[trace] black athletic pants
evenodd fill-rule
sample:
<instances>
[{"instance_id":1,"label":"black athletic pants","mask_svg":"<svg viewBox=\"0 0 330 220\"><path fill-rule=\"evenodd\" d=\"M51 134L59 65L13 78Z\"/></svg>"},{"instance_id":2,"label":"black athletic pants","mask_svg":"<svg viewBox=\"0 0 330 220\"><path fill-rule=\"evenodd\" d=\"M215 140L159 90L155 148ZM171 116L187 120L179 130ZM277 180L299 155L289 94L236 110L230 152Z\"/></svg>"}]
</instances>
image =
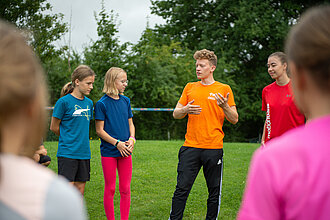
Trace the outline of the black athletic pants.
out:
<instances>
[{"instance_id":1,"label":"black athletic pants","mask_svg":"<svg viewBox=\"0 0 330 220\"><path fill-rule=\"evenodd\" d=\"M179 161L177 171L177 182L176 189L173 196L172 201L172 206L170 216L170 220L180 220L183 218L183 214L188 196L201 167L203 166L203 170L208 189L207 212L206 216L206 220L217 219L218 214L220 209L221 195L221 190L223 155L223 149L204 149L181 146L178 157Z\"/></svg>"}]
</instances>

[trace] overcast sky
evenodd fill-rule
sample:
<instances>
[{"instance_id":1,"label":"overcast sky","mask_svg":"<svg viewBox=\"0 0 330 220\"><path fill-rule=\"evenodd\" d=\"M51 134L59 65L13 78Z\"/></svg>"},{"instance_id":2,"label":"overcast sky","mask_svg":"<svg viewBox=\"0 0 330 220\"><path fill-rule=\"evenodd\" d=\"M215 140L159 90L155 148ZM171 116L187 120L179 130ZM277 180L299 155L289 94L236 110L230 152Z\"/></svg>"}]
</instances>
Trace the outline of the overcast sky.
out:
<instances>
[{"instance_id":1,"label":"overcast sky","mask_svg":"<svg viewBox=\"0 0 330 220\"><path fill-rule=\"evenodd\" d=\"M64 14L64 21L69 24L71 10L72 8L71 37L71 45L74 50L81 52L83 47L88 45L91 40L97 40L97 26L94 15L94 12L99 13L101 9L101 0L48 0L53 7L52 13L60 13ZM150 6L151 6L150 0L105 0L105 7L108 13L113 10L115 14L118 14L117 23L120 22L120 25L117 27L119 31L118 36L121 43L127 42L136 43L140 38L143 31L146 27L148 18L150 26L152 27L156 24L161 24L165 22L161 17L151 14ZM69 39L69 34L66 34L62 40L56 43L60 46L68 45Z\"/></svg>"}]
</instances>

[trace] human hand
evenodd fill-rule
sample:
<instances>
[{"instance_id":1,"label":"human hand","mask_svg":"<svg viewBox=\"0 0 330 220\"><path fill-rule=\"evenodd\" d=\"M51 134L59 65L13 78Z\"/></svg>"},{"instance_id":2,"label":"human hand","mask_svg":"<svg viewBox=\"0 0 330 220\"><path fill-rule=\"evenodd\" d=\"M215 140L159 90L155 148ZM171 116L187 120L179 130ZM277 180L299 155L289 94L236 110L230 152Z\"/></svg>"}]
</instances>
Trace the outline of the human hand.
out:
<instances>
[{"instance_id":1,"label":"human hand","mask_svg":"<svg viewBox=\"0 0 330 220\"><path fill-rule=\"evenodd\" d=\"M125 142L125 144L132 154L134 147L134 141L131 139L129 139L129 140Z\"/></svg>"},{"instance_id":2,"label":"human hand","mask_svg":"<svg viewBox=\"0 0 330 220\"><path fill-rule=\"evenodd\" d=\"M125 143L127 142L121 142L121 141L117 144L117 148L123 157L127 157L131 154L129 153L132 153L132 150L127 147Z\"/></svg>"},{"instance_id":3,"label":"human hand","mask_svg":"<svg viewBox=\"0 0 330 220\"><path fill-rule=\"evenodd\" d=\"M47 155L47 151L44 147L40 146L39 149L34 153L36 154L43 155Z\"/></svg>"},{"instance_id":4,"label":"human hand","mask_svg":"<svg viewBox=\"0 0 330 220\"><path fill-rule=\"evenodd\" d=\"M194 100L193 100L189 102L188 103L184 108L184 112L187 114L192 114L199 115L202 109L199 105L192 105L193 102L194 104Z\"/></svg>"},{"instance_id":5,"label":"human hand","mask_svg":"<svg viewBox=\"0 0 330 220\"><path fill-rule=\"evenodd\" d=\"M265 143L262 139L260 147L262 150L265 146Z\"/></svg>"},{"instance_id":6,"label":"human hand","mask_svg":"<svg viewBox=\"0 0 330 220\"><path fill-rule=\"evenodd\" d=\"M40 158L40 154L34 154L33 159L35 162L39 162Z\"/></svg>"},{"instance_id":7,"label":"human hand","mask_svg":"<svg viewBox=\"0 0 330 220\"><path fill-rule=\"evenodd\" d=\"M222 108L230 107L228 105L228 101L229 93L227 93L226 97L223 97L220 93L216 93L215 96L218 106L220 106Z\"/></svg>"},{"instance_id":8,"label":"human hand","mask_svg":"<svg viewBox=\"0 0 330 220\"><path fill-rule=\"evenodd\" d=\"M43 149L40 149L40 154L45 155L47 155L47 151L44 147Z\"/></svg>"}]
</instances>

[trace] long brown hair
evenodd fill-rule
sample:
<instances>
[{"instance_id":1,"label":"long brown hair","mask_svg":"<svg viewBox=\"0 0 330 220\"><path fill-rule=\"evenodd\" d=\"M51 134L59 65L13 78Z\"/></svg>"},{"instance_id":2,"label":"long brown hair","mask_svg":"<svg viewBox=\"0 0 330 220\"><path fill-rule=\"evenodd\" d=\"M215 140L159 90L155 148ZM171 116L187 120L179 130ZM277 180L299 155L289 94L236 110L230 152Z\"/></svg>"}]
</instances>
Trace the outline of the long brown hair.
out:
<instances>
[{"instance_id":1,"label":"long brown hair","mask_svg":"<svg viewBox=\"0 0 330 220\"><path fill-rule=\"evenodd\" d=\"M73 91L75 87L75 80L77 79L80 81L84 80L87 77L91 76L95 76L95 73L89 66L85 65L79 65L73 72L71 76L71 82L66 83L61 90L61 97L73 92Z\"/></svg>"},{"instance_id":2,"label":"long brown hair","mask_svg":"<svg viewBox=\"0 0 330 220\"><path fill-rule=\"evenodd\" d=\"M330 23L329 25L330 17L330 5L323 5L316 7L309 10L302 16L297 25L292 28L288 36L286 43L286 52L290 60L292 60L296 65L298 69L301 68L306 69L308 73L323 92L330 93Z\"/></svg>"},{"instance_id":3,"label":"long brown hair","mask_svg":"<svg viewBox=\"0 0 330 220\"><path fill-rule=\"evenodd\" d=\"M61 90L60 97L62 97L68 94L73 92L74 86L73 88L72 82L69 82L65 84Z\"/></svg>"},{"instance_id":4,"label":"long brown hair","mask_svg":"<svg viewBox=\"0 0 330 220\"><path fill-rule=\"evenodd\" d=\"M94 71L88 66L86 65L79 65L73 72L71 76L71 78L72 86L75 87L75 80L78 79L79 81L83 81L86 77L92 76L96 76L95 75Z\"/></svg>"}]
</instances>

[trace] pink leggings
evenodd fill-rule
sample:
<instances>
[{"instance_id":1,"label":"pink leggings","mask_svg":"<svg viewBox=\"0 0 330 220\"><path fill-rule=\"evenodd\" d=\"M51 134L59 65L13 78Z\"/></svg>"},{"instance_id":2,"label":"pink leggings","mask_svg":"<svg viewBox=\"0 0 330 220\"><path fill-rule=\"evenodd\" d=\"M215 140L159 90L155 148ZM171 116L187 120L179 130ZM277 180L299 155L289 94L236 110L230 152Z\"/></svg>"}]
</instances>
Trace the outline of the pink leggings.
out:
<instances>
[{"instance_id":1,"label":"pink leggings","mask_svg":"<svg viewBox=\"0 0 330 220\"><path fill-rule=\"evenodd\" d=\"M104 194L104 207L106 215L108 220L115 220L114 213L114 198L116 183L116 167L118 170L119 181L120 203L120 210L121 220L128 220L129 216L130 206L130 186L132 174L132 160L131 156L127 157L101 157L102 164L105 183Z\"/></svg>"}]
</instances>

